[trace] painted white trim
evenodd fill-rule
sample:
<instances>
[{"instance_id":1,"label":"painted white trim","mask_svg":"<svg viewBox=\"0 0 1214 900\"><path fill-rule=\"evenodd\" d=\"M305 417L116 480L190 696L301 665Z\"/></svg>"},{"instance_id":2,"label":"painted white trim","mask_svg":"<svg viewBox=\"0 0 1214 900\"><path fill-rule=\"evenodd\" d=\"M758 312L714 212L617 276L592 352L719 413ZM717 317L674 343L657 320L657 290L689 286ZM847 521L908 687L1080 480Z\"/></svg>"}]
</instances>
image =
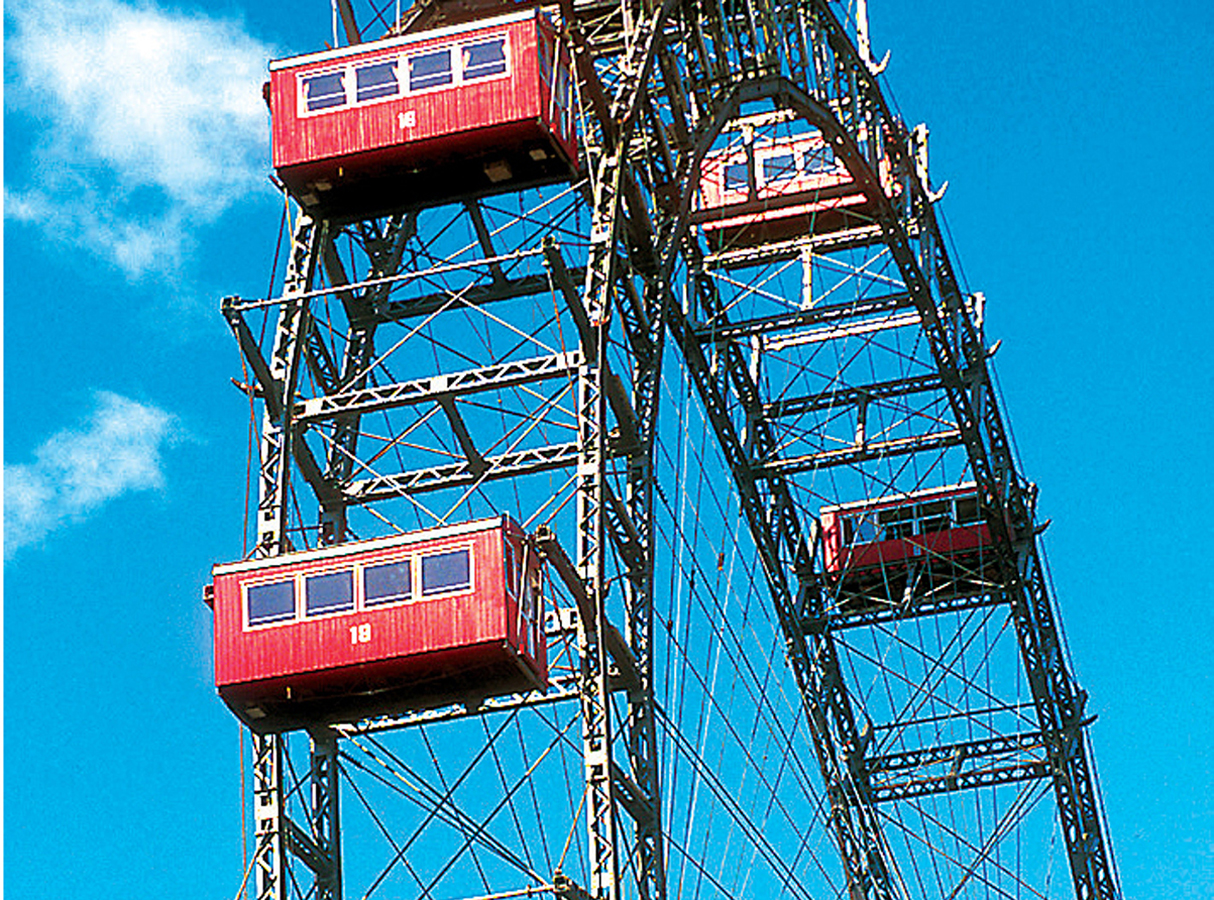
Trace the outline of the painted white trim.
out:
<instances>
[{"instance_id":1,"label":"painted white trim","mask_svg":"<svg viewBox=\"0 0 1214 900\"><path fill-rule=\"evenodd\" d=\"M854 501L843 504L820 507L819 514L860 509L875 509L889 505L898 505L908 501L917 502L943 496L976 492L976 482L965 482L954 485L914 492L885 495L867 500Z\"/></svg>"},{"instance_id":2,"label":"painted white trim","mask_svg":"<svg viewBox=\"0 0 1214 900\"><path fill-rule=\"evenodd\" d=\"M404 47L425 41L459 35L472 31L507 25L534 18L539 15L538 7L522 12L435 29L410 35L382 39L309 54L269 61L270 72L334 60L340 60L351 56L399 47Z\"/></svg>"},{"instance_id":3,"label":"painted white trim","mask_svg":"<svg viewBox=\"0 0 1214 900\"><path fill-rule=\"evenodd\" d=\"M404 553L417 542L407 542L397 545L401 552L372 563L365 560L343 561L344 557L325 558L326 565L322 568L295 572L288 577L273 577L279 567L274 567L241 583L242 631L249 632L294 625L341 616L350 616L418 603L474 595L477 590L477 571L479 567L474 541L463 541L452 547L448 545L429 552L414 550ZM410 596L368 606L365 587L365 572L370 567L393 564L408 561L410 565ZM294 609L290 617L279 617L269 621L254 623L249 620L248 592L253 587L290 583L293 587ZM467 555L469 582L426 594L423 589L423 560L434 556L461 551ZM308 578L342 573L350 575L352 605L348 608L333 609L309 613L307 607L307 582Z\"/></svg>"},{"instance_id":4,"label":"painted white trim","mask_svg":"<svg viewBox=\"0 0 1214 900\"><path fill-rule=\"evenodd\" d=\"M336 65L295 73L296 116L299 120L345 112L387 102L398 102L443 91L456 90L470 84L488 83L499 80L509 80L514 74L513 50L509 31L499 31L468 40L427 47L414 52L402 52L381 55L359 61L349 61ZM397 92L365 100L357 99L357 72L360 67L388 62L396 63ZM468 78L465 74L462 50L468 46L500 40L502 44L505 70L491 75ZM410 61L419 56L444 52L449 53L451 81L423 88L413 88L410 82ZM342 74L344 102L313 110L308 108L308 99L305 84L311 79L336 73Z\"/></svg>"},{"instance_id":5,"label":"painted white trim","mask_svg":"<svg viewBox=\"0 0 1214 900\"><path fill-rule=\"evenodd\" d=\"M504 515L475 520L460 524L440 527L382 538L348 543L314 550L285 554L273 558L247 560L213 566L212 577L251 571L272 571L285 566L293 566L314 561L362 554L382 549L408 546L502 527L508 516Z\"/></svg>"},{"instance_id":6,"label":"painted white trim","mask_svg":"<svg viewBox=\"0 0 1214 900\"><path fill-rule=\"evenodd\" d=\"M426 601L441 598L476 593L476 570L478 566L472 543L450 547L445 547L433 553L420 553L415 557L417 561L416 572L414 576L418 590L415 599L419 601ZM469 579L467 583L445 588L428 593L424 590L423 573L423 564L426 559L450 553L456 553L462 550L467 554Z\"/></svg>"}]
</instances>

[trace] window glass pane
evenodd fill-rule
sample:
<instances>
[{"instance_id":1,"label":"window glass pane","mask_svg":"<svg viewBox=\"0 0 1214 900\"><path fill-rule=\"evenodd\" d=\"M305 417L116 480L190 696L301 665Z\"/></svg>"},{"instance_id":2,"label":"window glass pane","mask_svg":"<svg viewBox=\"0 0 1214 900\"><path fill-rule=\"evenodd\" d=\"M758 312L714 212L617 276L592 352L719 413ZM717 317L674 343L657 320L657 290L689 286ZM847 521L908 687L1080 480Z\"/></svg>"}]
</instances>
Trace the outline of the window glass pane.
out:
<instances>
[{"instance_id":1,"label":"window glass pane","mask_svg":"<svg viewBox=\"0 0 1214 900\"><path fill-rule=\"evenodd\" d=\"M507 593L514 597L518 583L518 574L515 570L513 548L509 542L505 542L504 547L504 562L503 566L505 581L505 585Z\"/></svg>"},{"instance_id":2,"label":"window glass pane","mask_svg":"<svg viewBox=\"0 0 1214 900\"><path fill-rule=\"evenodd\" d=\"M453 80L451 53L449 48L428 53L420 54L409 58L409 90L414 91L450 84Z\"/></svg>"},{"instance_id":3,"label":"window glass pane","mask_svg":"<svg viewBox=\"0 0 1214 900\"><path fill-rule=\"evenodd\" d=\"M908 520L903 522L895 523L885 526L884 531L882 536L882 540L891 540L907 538L914 534L914 520Z\"/></svg>"},{"instance_id":4,"label":"window glass pane","mask_svg":"<svg viewBox=\"0 0 1214 900\"><path fill-rule=\"evenodd\" d=\"M980 520L978 509L978 502L976 496L956 498L956 521L960 524L964 524L976 522Z\"/></svg>"},{"instance_id":5,"label":"window glass pane","mask_svg":"<svg viewBox=\"0 0 1214 900\"><path fill-rule=\"evenodd\" d=\"M522 614L529 622L535 619L535 592L532 586L527 579L519 579L518 583L521 594Z\"/></svg>"},{"instance_id":6,"label":"window glass pane","mask_svg":"<svg viewBox=\"0 0 1214 900\"><path fill-rule=\"evenodd\" d=\"M399 93L399 86L396 73L396 60L370 64L356 68L356 97L358 102L393 96Z\"/></svg>"},{"instance_id":7,"label":"window glass pane","mask_svg":"<svg viewBox=\"0 0 1214 900\"><path fill-rule=\"evenodd\" d=\"M503 74L506 72L505 35L485 41L462 46L462 70L464 79L469 80Z\"/></svg>"},{"instance_id":8,"label":"window glass pane","mask_svg":"<svg viewBox=\"0 0 1214 900\"><path fill-rule=\"evenodd\" d=\"M307 577L305 583L306 614L312 615L353 609L352 574L349 570Z\"/></svg>"},{"instance_id":9,"label":"window glass pane","mask_svg":"<svg viewBox=\"0 0 1214 900\"><path fill-rule=\"evenodd\" d=\"M877 538L877 529L871 514L866 517L848 520L850 534L848 544L865 544L874 542Z\"/></svg>"},{"instance_id":10,"label":"window glass pane","mask_svg":"<svg viewBox=\"0 0 1214 900\"><path fill-rule=\"evenodd\" d=\"M344 71L338 71L303 77L303 81L307 110L313 111L331 108L345 105L346 100L343 82Z\"/></svg>"},{"instance_id":11,"label":"window glass pane","mask_svg":"<svg viewBox=\"0 0 1214 900\"><path fill-rule=\"evenodd\" d=\"M763 179L765 183L769 183L790 180L797 175L795 156L791 152L766 158L762 163Z\"/></svg>"},{"instance_id":12,"label":"window glass pane","mask_svg":"<svg viewBox=\"0 0 1214 900\"><path fill-rule=\"evenodd\" d=\"M946 531L951 527L949 517L945 514L929 516L923 518L920 523L920 533L927 534Z\"/></svg>"},{"instance_id":13,"label":"window glass pane","mask_svg":"<svg viewBox=\"0 0 1214 900\"><path fill-rule=\"evenodd\" d=\"M288 620L295 616L295 588L293 579L281 582L251 586L246 591L248 624L253 625Z\"/></svg>"},{"instance_id":14,"label":"window glass pane","mask_svg":"<svg viewBox=\"0 0 1214 900\"><path fill-rule=\"evenodd\" d=\"M554 51L551 44L545 42L541 46L539 62L541 76L545 82L551 84L552 80L552 58Z\"/></svg>"},{"instance_id":15,"label":"window glass pane","mask_svg":"<svg viewBox=\"0 0 1214 900\"><path fill-rule=\"evenodd\" d=\"M412 585L411 561L407 559L402 561L376 566L370 566L364 569L364 588L365 604L369 606L402 601L410 598Z\"/></svg>"},{"instance_id":16,"label":"window glass pane","mask_svg":"<svg viewBox=\"0 0 1214 900\"><path fill-rule=\"evenodd\" d=\"M833 153L827 145L821 145L811 148L807 148L804 155L806 171L813 173L828 172L833 171L836 167Z\"/></svg>"},{"instance_id":17,"label":"window glass pane","mask_svg":"<svg viewBox=\"0 0 1214 900\"><path fill-rule=\"evenodd\" d=\"M926 517L947 514L951 501L946 499L932 501L926 502L920 505L919 515Z\"/></svg>"},{"instance_id":18,"label":"window glass pane","mask_svg":"<svg viewBox=\"0 0 1214 900\"><path fill-rule=\"evenodd\" d=\"M465 549L423 557L421 562L422 570L422 584L423 594L430 594L470 586L470 566L469 551Z\"/></svg>"},{"instance_id":19,"label":"window glass pane","mask_svg":"<svg viewBox=\"0 0 1214 900\"><path fill-rule=\"evenodd\" d=\"M730 164L725 166L725 190L729 191L746 190L748 185L748 168L746 163Z\"/></svg>"},{"instance_id":20,"label":"window glass pane","mask_svg":"<svg viewBox=\"0 0 1214 900\"><path fill-rule=\"evenodd\" d=\"M951 499L941 499L920 504L917 514L921 520L919 532L925 534L947 530L950 526Z\"/></svg>"},{"instance_id":21,"label":"window glass pane","mask_svg":"<svg viewBox=\"0 0 1214 900\"><path fill-rule=\"evenodd\" d=\"M911 536L914 532L915 523L914 519L915 507L910 505L878 511L878 521L882 527L882 540L892 540Z\"/></svg>"}]
</instances>

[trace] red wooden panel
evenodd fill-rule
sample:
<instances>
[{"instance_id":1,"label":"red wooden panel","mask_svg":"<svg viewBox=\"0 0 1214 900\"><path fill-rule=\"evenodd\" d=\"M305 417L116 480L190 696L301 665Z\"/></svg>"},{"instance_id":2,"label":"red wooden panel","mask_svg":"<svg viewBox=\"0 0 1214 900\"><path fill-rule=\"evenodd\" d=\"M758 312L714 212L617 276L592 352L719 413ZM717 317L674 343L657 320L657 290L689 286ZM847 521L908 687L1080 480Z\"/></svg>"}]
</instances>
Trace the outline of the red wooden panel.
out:
<instances>
[{"instance_id":1,"label":"red wooden panel","mask_svg":"<svg viewBox=\"0 0 1214 900\"><path fill-rule=\"evenodd\" d=\"M774 141L754 148L758 199L765 199L810 192L820 192L853 184L850 174L841 167L826 171L808 171L802 166L794 176L768 182L762 176L764 162L776 156L791 153L798 155L803 160L824 150L826 144L820 137L812 136ZM747 163L747 154L745 150L715 152L705 157L701 167L701 192L704 209L717 208L747 201L747 190L744 185L741 190L726 190L725 171L727 166Z\"/></svg>"},{"instance_id":2,"label":"red wooden panel","mask_svg":"<svg viewBox=\"0 0 1214 900\"><path fill-rule=\"evenodd\" d=\"M835 570L848 569L855 571L876 568L904 568L912 561L929 556L934 558L960 556L990 545L989 528L984 524L979 526L948 529L944 531L854 546L836 557Z\"/></svg>"},{"instance_id":3,"label":"red wooden panel","mask_svg":"<svg viewBox=\"0 0 1214 900\"><path fill-rule=\"evenodd\" d=\"M353 710L365 715L370 693L383 695L388 707L401 709L442 702L454 696L487 695L542 686L546 680L546 649L536 595L539 563L521 531L509 519L501 518L271 559L216 567L214 578L215 659L217 688L236 713L254 725L276 730L305 724L319 715L336 719ZM470 586L427 598L421 591L420 560L432 553L467 549L470 556ZM365 603L363 574L367 567L409 559L414 580L411 599L374 607ZM307 577L340 572L352 573L353 610L307 616L302 588ZM287 581L295 583L295 608L290 619L266 624L246 623L246 591L253 586ZM526 561L525 590L507 585L504 552L517 568Z\"/></svg>"},{"instance_id":4,"label":"red wooden panel","mask_svg":"<svg viewBox=\"0 0 1214 900\"><path fill-rule=\"evenodd\" d=\"M272 159L281 180L304 205L358 212L367 204L433 200L477 187L492 188L499 182L513 188L531 183L567 179L577 167L577 148L570 117L560 115L551 94L552 54L559 53L556 69L569 70L569 55L556 42L551 23L537 10L491 20L271 63ZM507 73L464 81L458 74L451 85L310 111L303 108L301 78L343 71L349 99L353 95L355 67L396 60L398 80L408 88L408 57L450 47L455 70L461 70L462 46L505 35ZM491 176L480 168L486 163L510 166L510 176ZM380 180L400 196L385 201L375 186Z\"/></svg>"},{"instance_id":5,"label":"red wooden panel","mask_svg":"<svg viewBox=\"0 0 1214 900\"><path fill-rule=\"evenodd\" d=\"M437 37L376 42L371 49L301 64L273 71L271 78L273 145L273 163L277 168L396 145L406 145L434 138L442 138L481 128L541 116L535 20L530 18L507 25L495 25L454 33L443 29ZM322 72L338 66L394 58L501 33L508 34L510 76L484 79L363 105L299 115L298 77Z\"/></svg>"},{"instance_id":6,"label":"red wooden panel","mask_svg":"<svg viewBox=\"0 0 1214 900\"><path fill-rule=\"evenodd\" d=\"M868 198L858 190L849 172L840 165L815 171L825 160L813 164L810 160L821 159L827 145L819 134L781 139L754 146L756 189L754 200L750 199L747 188L726 190L726 167L748 164L745 149L720 151L707 155L701 166L700 209L695 218L707 233L727 243L743 245L760 243L806 234L825 234L852 227L874 212ZM766 178L764 173L765 163L785 155L793 155L797 162L795 170L783 172L783 177ZM886 194L894 196L898 189L892 179L888 159L881 159L878 174Z\"/></svg>"},{"instance_id":7,"label":"red wooden panel","mask_svg":"<svg viewBox=\"0 0 1214 900\"><path fill-rule=\"evenodd\" d=\"M843 519L861 515L972 495L972 486L961 486L826 508L821 511L820 518L822 524L824 567L827 572L843 578L846 586L856 587L878 572L883 579L895 578L899 573L905 573L911 563L928 561L927 574L962 575L973 566L973 561L991 542L989 527L984 523L972 523L886 540L876 540L846 546ZM950 572L950 560L956 560L957 573Z\"/></svg>"}]
</instances>

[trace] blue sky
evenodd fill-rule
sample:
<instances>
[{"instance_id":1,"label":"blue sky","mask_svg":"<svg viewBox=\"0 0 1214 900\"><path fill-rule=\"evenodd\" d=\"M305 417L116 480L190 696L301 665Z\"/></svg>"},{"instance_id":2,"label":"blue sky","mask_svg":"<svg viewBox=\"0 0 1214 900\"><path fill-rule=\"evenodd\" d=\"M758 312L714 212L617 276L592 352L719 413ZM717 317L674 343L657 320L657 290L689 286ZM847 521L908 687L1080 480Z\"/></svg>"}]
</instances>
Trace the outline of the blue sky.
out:
<instances>
[{"instance_id":1,"label":"blue sky","mask_svg":"<svg viewBox=\"0 0 1214 900\"><path fill-rule=\"evenodd\" d=\"M233 896L239 881L240 786L237 725L212 695L204 587L211 563L240 556L248 405L228 380L241 375L238 353L217 312L219 296L264 292L282 208L267 179L266 119L259 92L267 57L316 49L331 32L328 3L167 4L12 2L5 7L5 870L10 897L104 897L165 888L184 898ZM1097 721L1091 730L1127 898L1205 898L1214 879L1214 683L1206 652L1213 641L1210 507L1212 293L1204 277L1214 216L1204 187L1214 139L1214 85L1208 74L1214 15L1204 3L934 3L874 0L869 11L876 55L893 50L885 77L907 121L930 124L933 179L950 185L942 204L969 287L987 293L988 339L1003 339L995 363L1026 473L1041 486L1041 513L1053 520L1046 539L1067 638Z\"/></svg>"}]
</instances>

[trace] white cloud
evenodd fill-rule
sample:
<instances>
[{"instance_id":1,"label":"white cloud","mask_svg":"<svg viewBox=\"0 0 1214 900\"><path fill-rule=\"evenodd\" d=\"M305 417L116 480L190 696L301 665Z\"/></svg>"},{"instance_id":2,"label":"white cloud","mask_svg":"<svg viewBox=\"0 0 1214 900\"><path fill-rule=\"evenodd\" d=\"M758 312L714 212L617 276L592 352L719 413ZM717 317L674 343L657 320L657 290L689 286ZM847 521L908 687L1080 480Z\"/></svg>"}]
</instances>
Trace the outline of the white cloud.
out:
<instances>
[{"instance_id":1,"label":"white cloud","mask_svg":"<svg viewBox=\"0 0 1214 900\"><path fill-rule=\"evenodd\" d=\"M4 483L5 555L9 556L19 548L37 542L62 525L87 519L110 501L127 492L162 489L164 481L161 465L161 449L175 438L175 418L163 410L108 392L97 392L95 409L81 427L56 432L34 451L34 463L5 466Z\"/></svg>"},{"instance_id":2,"label":"white cloud","mask_svg":"<svg viewBox=\"0 0 1214 900\"><path fill-rule=\"evenodd\" d=\"M193 228L212 222L248 192L267 190L268 118L260 89L273 50L245 33L238 23L115 0L21 0L5 9L14 26L5 49L16 76L7 99L42 123L32 154L30 182L8 188L6 216L43 227L49 235L74 241L110 259L134 279L153 272L172 274L189 250Z\"/></svg>"}]
</instances>

